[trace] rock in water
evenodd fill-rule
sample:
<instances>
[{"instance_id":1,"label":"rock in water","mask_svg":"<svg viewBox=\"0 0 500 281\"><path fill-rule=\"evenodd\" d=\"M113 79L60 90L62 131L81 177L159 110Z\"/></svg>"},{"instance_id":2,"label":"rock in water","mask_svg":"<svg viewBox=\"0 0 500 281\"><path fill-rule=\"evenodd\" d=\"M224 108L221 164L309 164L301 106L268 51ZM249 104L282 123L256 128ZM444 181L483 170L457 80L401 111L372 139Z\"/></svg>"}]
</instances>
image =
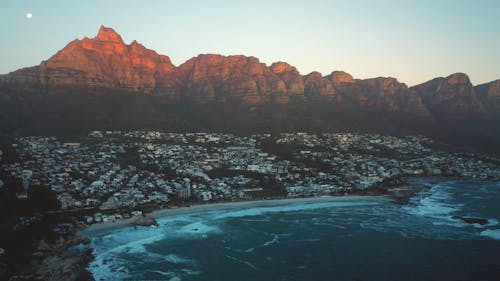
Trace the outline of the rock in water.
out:
<instances>
[{"instance_id":1,"label":"rock in water","mask_svg":"<svg viewBox=\"0 0 500 281\"><path fill-rule=\"evenodd\" d=\"M461 220L469 224L474 224L485 225L489 223L488 219L480 218L468 217L456 216L451 217L454 219Z\"/></svg>"},{"instance_id":2,"label":"rock in water","mask_svg":"<svg viewBox=\"0 0 500 281\"><path fill-rule=\"evenodd\" d=\"M145 216L140 216L142 217L139 217L131 223L133 224L131 225L140 226L158 226L158 224L156 220L154 218Z\"/></svg>"}]
</instances>

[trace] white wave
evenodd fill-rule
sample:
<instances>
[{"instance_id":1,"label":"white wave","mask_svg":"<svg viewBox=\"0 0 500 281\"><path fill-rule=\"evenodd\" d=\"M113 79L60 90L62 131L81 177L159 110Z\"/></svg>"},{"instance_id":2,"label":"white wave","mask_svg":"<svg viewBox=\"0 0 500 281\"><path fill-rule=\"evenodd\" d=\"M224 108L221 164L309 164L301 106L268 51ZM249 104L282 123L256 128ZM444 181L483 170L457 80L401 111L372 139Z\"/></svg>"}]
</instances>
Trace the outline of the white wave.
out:
<instances>
[{"instance_id":1,"label":"white wave","mask_svg":"<svg viewBox=\"0 0 500 281\"><path fill-rule=\"evenodd\" d=\"M157 221L160 226L170 226L173 224L183 224L190 223L194 221L194 217L198 214L190 214L186 215L182 215L170 216L159 218L158 217Z\"/></svg>"},{"instance_id":2,"label":"white wave","mask_svg":"<svg viewBox=\"0 0 500 281\"><path fill-rule=\"evenodd\" d=\"M109 252L96 256L95 260L91 264L89 269L93 273L96 280L121 280L129 277L129 271L128 273L123 265L125 261L121 261L119 255L115 255L117 251L116 247L113 253ZM172 264L181 264L195 266L197 261L173 254L169 254L165 255L144 251L141 256L142 257L150 258L154 260L163 260ZM158 274L170 277L177 277L173 272L154 271ZM199 274L194 271L186 269L186 274L191 275ZM131 253L128 250L127 253Z\"/></svg>"},{"instance_id":3,"label":"white wave","mask_svg":"<svg viewBox=\"0 0 500 281\"><path fill-rule=\"evenodd\" d=\"M169 277L173 277L175 276L173 272L166 272L158 270L150 270L148 271L154 273L164 276Z\"/></svg>"},{"instance_id":4,"label":"white wave","mask_svg":"<svg viewBox=\"0 0 500 281\"><path fill-rule=\"evenodd\" d=\"M267 246L277 243L279 239L279 236L275 234L273 235L273 239L268 241L263 244L263 246Z\"/></svg>"},{"instance_id":5,"label":"white wave","mask_svg":"<svg viewBox=\"0 0 500 281\"><path fill-rule=\"evenodd\" d=\"M489 229L481 232L480 235L483 236L491 238L496 240L500 240L500 229L495 229L491 230Z\"/></svg>"},{"instance_id":6,"label":"white wave","mask_svg":"<svg viewBox=\"0 0 500 281\"><path fill-rule=\"evenodd\" d=\"M216 232L221 232L221 231L217 226L204 224L203 222L199 221L184 226L180 228L177 232L179 234L197 234L201 236L203 239L203 237L207 238L206 234Z\"/></svg>"},{"instance_id":7,"label":"white wave","mask_svg":"<svg viewBox=\"0 0 500 281\"><path fill-rule=\"evenodd\" d=\"M167 238L193 238L197 239L209 232L214 231L218 231L218 228L205 225L200 222L192 222L193 218L180 217L176 219L170 218L162 222L159 227L153 228L135 228L129 227L104 235L91 238L95 257L94 261L90 264L89 269L94 275L97 280L119 280L127 278L128 274L125 269L120 270L124 261L119 257L124 254L131 254L143 258L155 260L163 260L170 263L177 264L186 264L193 265L197 262L192 260L172 254L164 255L147 251L146 246ZM182 224L185 226L179 227L172 227L172 224ZM185 235L190 233L197 233L202 235Z\"/></svg>"},{"instance_id":8,"label":"white wave","mask_svg":"<svg viewBox=\"0 0 500 281\"><path fill-rule=\"evenodd\" d=\"M269 218L264 218L266 219L241 219L241 221L250 222L268 222L270 221Z\"/></svg>"},{"instance_id":9,"label":"white wave","mask_svg":"<svg viewBox=\"0 0 500 281\"><path fill-rule=\"evenodd\" d=\"M452 219L450 216L449 220L438 221L432 222L433 225L438 226L449 226L459 228L465 228L469 226L471 226L470 225L460 220Z\"/></svg>"},{"instance_id":10,"label":"white wave","mask_svg":"<svg viewBox=\"0 0 500 281\"><path fill-rule=\"evenodd\" d=\"M128 253L135 254L146 253L145 245L155 242L162 239L165 235L155 230L147 229L135 229L134 231L130 231L131 228L125 228L123 229L103 236L95 237L93 240L91 245L94 250L95 259L90 264L89 269L92 273L97 281L102 280L118 280L125 279L129 274L124 267L119 256L122 253Z\"/></svg>"},{"instance_id":11,"label":"white wave","mask_svg":"<svg viewBox=\"0 0 500 281\"><path fill-rule=\"evenodd\" d=\"M183 273L187 275L198 275L202 274L202 271L188 269L184 268L186 269L181 269L182 273Z\"/></svg>"},{"instance_id":12,"label":"white wave","mask_svg":"<svg viewBox=\"0 0 500 281\"><path fill-rule=\"evenodd\" d=\"M452 194L448 190L448 186L445 184L439 184L434 186L429 190L421 193L410 201L411 204L402 208L412 215L436 218L447 219L447 221L452 214L462 209L463 204L453 203L453 198Z\"/></svg>"},{"instance_id":13,"label":"white wave","mask_svg":"<svg viewBox=\"0 0 500 281\"><path fill-rule=\"evenodd\" d=\"M374 202L360 201L358 202L335 202L313 203L303 203L280 206L251 208L250 209L231 211L220 211L202 214L183 215L179 216L162 218L158 220L160 226L155 228L135 228L129 227L114 231L114 232L92 238L92 248L94 248L96 256L107 256L113 253L146 253L144 246L158 241L162 239L193 239L208 238L207 234L214 233L222 233L221 229L216 225L209 225L205 222L219 219L244 217L253 216L269 213L309 210L324 208L375 205L380 203Z\"/></svg>"},{"instance_id":14,"label":"white wave","mask_svg":"<svg viewBox=\"0 0 500 281\"><path fill-rule=\"evenodd\" d=\"M166 271L156 270L149 270L147 271L171 278L167 280L181 280L181 275L199 275L203 272L201 271L185 268L181 269L176 271L176 272L172 271L164 272ZM170 256L174 256L172 258L175 264L176 263L181 263L190 262L190 260L179 257L175 255L167 255ZM173 279L173 278L177 278L178 279Z\"/></svg>"},{"instance_id":15,"label":"white wave","mask_svg":"<svg viewBox=\"0 0 500 281\"><path fill-rule=\"evenodd\" d=\"M94 261L90 265L88 269L92 274L96 281L117 280L122 280L129 277L129 273L121 264L116 258L108 258L106 259L102 257L96 257Z\"/></svg>"},{"instance_id":16,"label":"white wave","mask_svg":"<svg viewBox=\"0 0 500 281\"><path fill-rule=\"evenodd\" d=\"M476 228L486 228L498 225L498 220L491 218L492 219L488 219L487 218L488 222L487 224L483 225L476 223L472 224L468 224L470 227L470 225Z\"/></svg>"},{"instance_id":17,"label":"white wave","mask_svg":"<svg viewBox=\"0 0 500 281\"><path fill-rule=\"evenodd\" d=\"M496 219L488 219L488 224L485 225L486 227L495 226L499 224L499 221Z\"/></svg>"},{"instance_id":18,"label":"white wave","mask_svg":"<svg viewBox=\"0 0 500 281\"><path fill-rule=\"evenodd\" d=\"M478 223L468 223L458 218L454 218L453 216L449 216L447 217L443 217L442 221L437 221L433 222L433 225L440 226L450 226L460 228L474 227L475 228L485 228L498 225L499 224L498 220L494 219L495 218L487 219L488 223L484 225L482 225ZM462 216L465 217L475 217L473 216Z\"/></svg>"},{"instance_id":19,"label":"white wave","mask_svg":"<svg viewBox=\"0 0 500 281\"><path fill-rule=\"evenodd\" d=\"M186 258L173 254L170 254L163 256L164 255L160 255L163 259L171 263L176 264L192 264L196 263L194 260Z\"/></svg>"},{"instance_id":20,"label":"white wave","mask_svg":"<svg viewBox=\"0 0 500 281\"><path fill-rule=\"evenodd\" d=\"M250 248L244 251L247 253L250 253L255 251L255 248L251 247L253 248Z\"/></svg>"},{"instance_id":21,"label":"white wave","mask_svg":"<svg viewBox=\"0 0 500 281\"><path fill-rule=\"evenodd\" d=\"M414 214L424 216L441 216L450 214L460 210L460 206L448 204L439 201L429 197L430 198L425 198L421 200L419 205L412 210Z\"/></svg>"},{"instance_id":22,"label":"white wave","mask_svg":"<svg viewBox=\"0 0 500 281\"><path fill-rule=\"evenodd\" d=\"M107 255L111 253L127 252L130 253L142 253L146 251L144 247L145 245L150 244L151 244L164 238L164 234L160 234L154 236L148 237L138 240L133 240L133 238L131 238L132 241L125 244L110 248L109 247L106 251L99 253L102 255Z\"/></svg>"},{"instance_id":23,"label":"white wave","mask_svg":"<svg viewBox=\"0 0 500 281\"><path fill-rule=\"evenodd\" d=\"M232 256L228 255L224 255L228 258L235 261L243 264L249 266L247 267L251 267L253 269L257 270L257 268L251 263L247 261L241 260Z\"/></svg>"},{"instance_id":24,"label":"white wave","mask_svg":"<svg viewBox=\"0 0 500 281\"><path fill-rule=\"evenodd\" d=\"M207 225L195 218L188 220L184 217L179 220L174 220L169 218L168 223L163 222L159 227L153 228L140 228L134 229L129 227L101 236L95 237L91 237L92 242L92 246L98 254L106 254L112 252L145 253L144 245L148 245L163 239L172 238L192 238L207 237L203 235L212 232L220 232L220 230L217 226L211 225ZM187 234L199 234L197 235L185 235Z\"/></svg>"},{"instance_id":25,"label":"white wave","mask_svg":"<svg viewBox=\"0 0 500 281\"><path fill-rule=\"evenodd\" d=\"M231 211L217 212L215 219L234 218L256 216L271 213L287 212L309 210L339 207L363 206L376 205L381 204L377 202L360 201L358 202L335 202L313 203L303 203L286 205L282 206L264 207L260 207L241 210Z\"/></svg>"}]
</instances>

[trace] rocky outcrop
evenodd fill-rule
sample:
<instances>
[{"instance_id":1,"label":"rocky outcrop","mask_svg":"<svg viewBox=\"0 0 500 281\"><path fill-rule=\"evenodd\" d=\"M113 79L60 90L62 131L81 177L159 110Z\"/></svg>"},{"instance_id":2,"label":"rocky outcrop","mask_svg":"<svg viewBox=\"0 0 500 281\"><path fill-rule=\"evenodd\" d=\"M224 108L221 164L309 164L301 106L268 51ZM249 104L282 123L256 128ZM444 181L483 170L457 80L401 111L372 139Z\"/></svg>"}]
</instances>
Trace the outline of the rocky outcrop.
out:
<instances>
[{"instance_id":1,"label":"rocky outcrop","mask_svg":"<svg viewBox=\"0 0 500 281\"><path fill-rule=\"evenodd\" d=\"M451 218L458 220L460 220L466 223L471 224L486 225L489 223L488 219L482 218L467 217L459 216L454 216Z\"/></svg>"},{"instance_id":2,"label":"rocky outcrop","mask_svg":"<svg viewBox=\"0 0 500 281\"><path fill-rule=\"evenodd\" d=\"M422 102L422 98L404 84L399 82L393 78L386 78L382 77L370 79L360 80L353 79L351 75L342 71L335 71L324 78L319 72L313 72L305 76L305 87L304 92L307 97L312 98L319 96L330 97L330 100L342 104L348 104L376 109L380 109L395 112L399 112L422 116L427 116L430 114Z\"/></svg>"},{"instance_id":3,"label":"rocky outcrop","mask_svg":"<svg viewBox=\"0 0 500 281\"><path fill-rule=\"evenodd\" d=\"M327 78L335 84L349 83L353 83L355 82L352 76L352 75L349 74L343 71L335 71L331 73Z\"/></svg>"},{"instance_id":4,"label":"rocky outcrop","mask_svg":"<svg viewBox=\"0 0 500 281\"><path fill-rule=\"evenodd\" d=\"M412 91L403 83L398 82L395 78L376 78L372 79L362 80L361 83L366 87L368 95L376 97L373 99L375 104L380 104L380 106L384 106L393 111L398 111L423 116L430 115L422 100L414 91Z\"/></svg>"},{"instance_id":5,"label":"rocky outcrop","mask_svg":"<svg viewBox=\"0 0 500 281\"><path fill-rule=\"evenodd\" d=\"M190 59L178 68L183 74L185 80L184 95L189 98L198 101L217 101L221 102L238 100L250 104L257 104L272 101L287 102L290 95L304 95L304 85L303 78L295 68L285 63L276 63L269 67L262 63L256 57L248 57L240 55L234 56L226 56L211 54L206 54Z\"/></svg>"},{"instance_id":6,"label":"rocky outcrop","mask_svg":"<svg viewBox=\"0 0 500 281\"><path fill-rule=\"evenodd\" d=\"M479 85L474 88L478 97L481 101L487 111L491 114L500 115L500 79L495 81Z\"/></svg>"},{"instance_id":7,"label":"rocky outcrop","mask_svg":"<svg viewBox=\"0 0 500 281\"><path fill-rule=\"evenodd\" d=\"M142 226L146 227L151 226L157 226L159 225L157 221L154 218L146 216L138 216L133 222L132 220L132 225L137 226Z\"/></svg>"},{"instance_id":8,"label":"rocky outcrop","mask_svg":"<svg viewBox=\"0 0 500 281\"><path fill-rule=\"evenodd\" d=\"M304 93L308 98L313 99L319 96L328 96L332 97L337 96L335 90L331 81L324 77L323 77L321 73L317 72L312 72L304 77Z\"/></svg>"},{"instance_id":9,"label":"rocky outcrop","mask_svg":"<svg viewBox=\"0 0 500 281\"><path fill-rule=\"evenodd\" d=\"M278 62L274 63L270 66L271 71L282 80L285 84L286 88L284 93L298 95L304 95L304 83L303 78L300 74L295 67L292 66L285 62Z\"/></svg>"},{"instance_id":10,"label":"rocky outcrop","mask_svg":"<svg viewBox=\"0 0 500 281\"><path fill-rule=\"evenodd\" d=\"M209 103L245 105L278 104L297 104L310 101L317 101L346 108L364 108L394 113L403 113L420 117L456 115L495 113L500 112L500 80L479 86L474 88L465 74L458 73L445 78L438 78L411 88L393 78L354 79L351 74L341 71L335 71L326 76L316 71L302 77L296 68L285 62L277 62L269 66L260 62L257 58L240 55L230 56L207 54L196 56L176 68L167 56L160 55L135 41L127 45L114 29L101 26L96 37L73 41L52 57L37 66L21 69L7 75L0 76L0 100L8 101L13 93L35 94L39 96L56 94L65 95L75 93L91 94L116 93L124 92L160 96L181 101L189 101L199 103ZM50 107L43 112L52 112ZM108 116L116 113L111 111Z\"/></svg>"},{"instance_id":11,"label":"rocky outcrop","mask_svg":"<svg viewBox=\"0 0 500 281\"><path fill-rule=\"evenodd\" d=\"M387 78L383 77L361 80L354 80L349 74L342 72L333 72L328 78L333 84L337 92L342 96L345 101L349 101L353 104L367 107L375 109L381 109L393 112L399 112L422 116L428 116L429 112L423 103L421 97L411 90L403 83L398 82L395 78Z\"/></svg>"},{"instance_id":12,"label":"rocky outcrop","mask_svg":"<svg viewBox=\"0 0 500 281\"><path fill-rule=\"evenodd\" d=\"M0 76L0 89L6 92L17 92L38 93L42 90L40 80L39 66L34 66L20 69L7 75Z\"/></svg>"},{"instance_id":13,"label":"rocky outcrop","mask_svg":"<svg viewBox=\"0 0 500 281\"><path fill-rule=\"evenodd\" d=\"M38 245L36 251L32 255L34 258L29 268L24 268L22 273L14 276L9 280L41 280L52 281L93 280L92 276L86 269L89 262L93 260L93 251L89 248L79 253L73 250L69 250L70 247L82 244L87 246L90 242L88 238L71 235L68 237L61 237L52 243L41 240Z\"/></svg>"},{"instance_id":14,"label":"rocky outcrop","mask_svg":"<svg viewBox=\"0 0 500 281\"><path fill-rule=\"evenodd\" d=\"M199 101L226 101L231 98L247 98L249 102L261 102L265 95L275 91L285 91L285 86L283 82L273 75L265 65L259 62L258 58L241 56L226 56L207 54L193 58L182 64L179 68L184 75L185 83L184 93L186 97Z\"/></svg>"},{"instance_id":15,"label":"rocky outcrop","mask_svg":"<svg viewBox=\"0 0 500 281\"><path fill-rule=\"evenodd\" d=\"M478 114L485 113L484 107L477 96L474 88L466 74L460 73L456 73L444 78L436 78L432 80L416 86L412 88L414 90L421 96L426 107L436 115L448 116Z\"/></svg>"},{"instance_id":16,"label":"rocky outcrop","mask_svg":"<svg viewBox=\"0 0 500 281\"><path fill-rule=\"evenodd\" d=\"M135 41L128 45L124 43L120 35L112 29L101 26L96 38L87 38L73 41L55 55L46 61L42 62L40 66L23 69L12 73L2 79L4 84L10 89L14 88L23 91L31 90L35 92L48 93L65 93L74 91L88 93L98 93L102 91L111 89L115 90L147 93L172 94L178 92L181 82L177 69L167 56L159 55L155 52L146 48Z\"/></svg>"},{"instance_id":17,"label":"rocky outcrop","mask_svg":"<svg viewBox=\"0 0 500 281\"><path fill-rule=\"evenodd\" d=\"M388 188L387 192L390 198L392 198L396 203L403 204L408 204L411 198L421 191L425 188L423 185L413 184L402 183L398 186L393 186L389 188Z\"/></svg>"}]
</instances>

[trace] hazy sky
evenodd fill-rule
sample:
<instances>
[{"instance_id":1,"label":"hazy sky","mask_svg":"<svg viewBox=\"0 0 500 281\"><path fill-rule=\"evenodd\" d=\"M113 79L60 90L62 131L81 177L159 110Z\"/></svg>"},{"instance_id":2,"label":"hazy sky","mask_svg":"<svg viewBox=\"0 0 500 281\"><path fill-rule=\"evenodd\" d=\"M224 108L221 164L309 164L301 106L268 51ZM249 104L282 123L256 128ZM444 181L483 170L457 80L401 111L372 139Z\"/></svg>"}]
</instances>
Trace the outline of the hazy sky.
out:
<instances>
[{"instance_id":1,"label":"hazy sky","mask_svg":"<svg viewBox=\"0 0 500 281\"><path fill-rule=\"evenodd\" d=\"M277 61L286 61L295 66L304 75L316 69L325 75L335 70L343 70L358 78L385 76L395 77L411 86L439 76L446 76L455 72L466 72L475 84L500 79L500 0L282 0L132 0L1 0L0 5L0 73L4 74L19 68L38 64L47 59L75 38L94 37L101 24L112 27L121 34L127 44L135 39L147 47L169 56L176 66L188 59L201 53L240 54L255 56L267 64ZM32 13L33 17L27 20L26 13Z\"/></svg>"}]
</instances>

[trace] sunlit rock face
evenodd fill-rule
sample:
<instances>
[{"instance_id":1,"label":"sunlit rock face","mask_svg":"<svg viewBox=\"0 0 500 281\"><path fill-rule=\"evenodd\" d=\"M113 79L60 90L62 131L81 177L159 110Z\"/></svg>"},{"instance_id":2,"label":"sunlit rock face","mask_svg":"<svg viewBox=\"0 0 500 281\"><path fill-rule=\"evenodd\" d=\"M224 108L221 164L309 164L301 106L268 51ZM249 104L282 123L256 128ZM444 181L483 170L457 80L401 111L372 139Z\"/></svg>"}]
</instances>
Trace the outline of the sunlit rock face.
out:
<instances>
[{"instance_id":1,"label":"sunlit rock face","mask_svg":"<svg viewBox=\"0 0 500 281\"><path fill-rule=\"evenodd\" d=\"M474 88L466 74L460 73L456 73L444 78L436 78L432 80L416 86L412 88L422 97L423 101L427 108L436 114L443 115L470 114L480 114L485 112L485 108L479 99Z\"/></svg>"},{"instance_id":2,"label":"sunlit rock face","mask_svg":"<svg viewBox=\"0 0 500 281\"><path fill-rule=\"evenodd\" d=\"M355 79L348 73L341 71L335 71L325 76L318 72L313 72L304 76L293 66L285 62L277 62L267 66L256 58L241 55L225 56L214 54L204 54L194 57L177 67L173 64L168 56L160 55L135 41L127 45L118 33L111 28L101 26L96 36L73 41L52 57L37 66L22 69L0 77L0 91L34 94L67 94L78 93L89 94L118 93L122 92L160 96L172 99L202 103L211 102L250 105L274 103L283 104L301 104L309 102L319 102L333 105L363 107L391 112L399 112L418 116L498 113L500 106L500 82L496 81L474 88L465 74L457 73L445 78L438 78L411 88L393 78L381 77L369 79Z\"/></svg>"},{"instance_id":3,"label":"sunlit rock face","mask_svg":"<svg viewBox=\"0 0 500 281\"><path fill-rule=\"evenodd\" d=\"M401 83L394 78L381 77L361 80L353 78L350 74L340 71L336 71L325 77L331 83L335 93L339 96L341 101L359 106L364 106L376 109L380 109L392 112L399 112L412 114L422 116L427 116L430 114L426 107L423 105L421 97L411 90L403 83Z\"/></svg>"},{"instance_id":4,"label":"sunlit rock face","mask_svg":"<svg viewBox=\"0 0 500 281\"><path fill-rule=\"evenodd\" d=\"M304 80L296 68L292 66L285 62L279 62L273 63L270 67L271 71L279 77L284 83L286 87L285 92L288 94L293 94L300 95L304 94Z\"/></svg>"},{"instance_id":5,"label":"sunlit rock face","mask_svg":"<svg viewBox=\"0 0 500 281\"><path fill-rule=\"evenodd\" d=\"M500 115L500 80L496 80L491 82L476 86L475 89L477 95L482 102L488 112L492 114Z\"/></svg>"},{"instance_id":6,"label":"sunlit rock face","mask_svg":"<svg viewBox=\"0 0 500 281\"><path fill-rule=\"evenodd\" d=\"M343 71L333 71L328 77L329 80L336 84L347 83L353 83L354 81L353 77L350 74Z\"/></svg>"},{"instance_id":7,"label":"sunlit rock face","mask_svg":"<svg viewBox=\"0 0 500 281\"><path fill-rule=\"evenodd\" d=\"M178 71L167 56L159 55L155 52L146 48L135 41L128 45L124 43L120 35L110 28L101 27L96 37L73 41L47 61L42 62L40 66L21 70L11 73L6 80L9 84L20 85L26 84L39 86L38 91L51 93L66 92L71 89L81 92L98 92L108 89L116 89L126 91L138 91L146 93L162 93L171 94L179 90L181 83Z\"/></svg>"},{"instance_id":8,"label":"sunlit rock face","mask_svg":"<svg viewBox=\"0 0 500 281\"><path fill-rule=\"evenodd\" d=\"M193 58L182 64L179 68L183 74L185 86L185 95L188 97L198 101L211 101L213 100L224 101L230 98L242 98L254 103L265 102L267 96L274 93L286 91L286 87L283 81L271 72L267 66L254 57L239 56L226 56L211 54L204 54Z\"/></svg>"},{"instance_id":9,"label":"sunlit rock face","mask_svg":"<svg viewBox=\"0 0 500 281\"><path fill-rule=\"evenodd\" d=\"M295 68L283 62L275 63L269 67L262 63L257 58L239 55L233 56L226 56L211 54L204 54L190 59L179 67L185 78L185 92L186 96L199 101L215 100L222 101L229 99L239 98L245 102L255 104L271 101L288 102L291 95L304 95L304 85L303 78Z\"/></svg>"},{"instance_id":10,"label":"sunlit rock face","mask_svg":"<svg viewBox=\"0 0 500 281\"><path fill-rule=\"evenodd\" d=\"M304 77L304 94L309 98L313 99L316 97L320 96L339 97L335 93L334 87L330 80L325 77L323 77L321 73L314 71Z\"/></svg>"}]
</instances>

